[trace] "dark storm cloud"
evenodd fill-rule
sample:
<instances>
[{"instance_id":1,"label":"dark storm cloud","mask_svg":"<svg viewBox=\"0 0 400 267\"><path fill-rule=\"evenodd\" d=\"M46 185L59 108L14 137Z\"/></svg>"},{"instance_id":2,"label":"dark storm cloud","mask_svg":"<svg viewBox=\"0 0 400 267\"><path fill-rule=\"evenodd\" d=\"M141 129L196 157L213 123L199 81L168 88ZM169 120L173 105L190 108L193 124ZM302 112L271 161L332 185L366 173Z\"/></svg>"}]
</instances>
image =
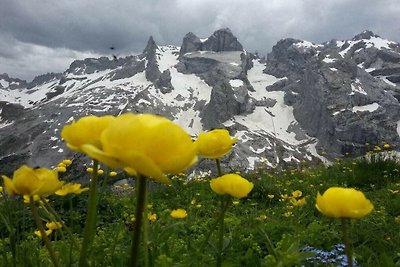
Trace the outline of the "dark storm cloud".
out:
<instances>
[{"instance_id":1,"label":"dark storm cloud","mask_svg":"<svg viewBox=\"0 0 400 267\"><path fill-rule=\"evenodd\" d=\"M400 5L397 0L284 0L248 0L244 1L226 0L107 0L61 0L57 1L45 0L0 0L0 72L8 72L20 77L29 78L54 68L53 71L63 71L73 59L93 54L109 55L111 46L116 48L114 52L123 55L142 51L151 34L158 44L171 44L180 45L184 35L190 31L201 37L208 37L214 30L224 27L229 27L248 51L266 54L279 39L289 37L304 39L314 42L323 42L332 39L348 39L367 28L388 39L399 41L400 31ZM47 61L47 66L41 64Z\"/></svg>"}]
</instances>

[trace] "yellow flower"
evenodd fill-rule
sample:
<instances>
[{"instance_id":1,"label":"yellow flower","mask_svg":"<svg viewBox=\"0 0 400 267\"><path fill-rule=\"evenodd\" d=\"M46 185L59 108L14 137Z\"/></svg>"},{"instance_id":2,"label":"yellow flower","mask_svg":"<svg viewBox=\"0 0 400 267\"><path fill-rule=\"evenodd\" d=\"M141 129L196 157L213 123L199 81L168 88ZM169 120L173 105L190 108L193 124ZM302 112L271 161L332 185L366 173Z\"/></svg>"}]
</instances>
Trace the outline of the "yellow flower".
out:
<instances>
[{"instance_id":1,"label":"yellow flower","mask_svg":"<svg viewBox=\"0 0 400 267\"><path fill-rule=\"evenodd\" d=\"M101 139L102 149L93 145L83 145L83 150L91 157L100 161L113 168L123 168L127 171L136 172L143 175L165 183L171 183L165 174L177 174L185 170L196 161L196 147L189 136L181 127L167 119L162 117L150 114L145 114L135 115L131 113L127 113L117 117L113 123L102 132Z\"/></svg>"},{"instance_id":2,"label":"yellow flower","mask_svg":"<svg viewBox=\"0 0 400 267\"><path fill-rule=\"evenodd\" d=\"M233 201L232 204L236 206L240 204L240 202L238 201Z\"/></svg>"},{"instance_id":3,"label":"yellow flower","mask_svg":"<svg viewBox=\"0 0 400 267\"><path fill-rule=\"evenodd\" d=\"M56 168L57 172L62 173L66 172L66 167L62 166L59 166Z\"/></svg>"},{"instance_id":4,"label":"yellow flower","mask_svg":"<svg viewBox=\"0 0 400 267\"><path fill-rule=\"evenodd\" d=\"M103 175L104 173L105 172L101 169L100 169L96 172L100 175Z\"/></svg>"},{"instance_id":5,"label":"yellow flower","mask_svg":"<svg viewBox=\"0 0 400 267\"><path fill-rule=\"evenodd\" d=\"M93 168L91 167L89 167L85 170L89 173L92 173L93 172Z\"/></svg>"},{"instance_id":6,"label":"yellow flower","mask_svg":"<svg viewBox=\"0 0 400 267\"><path fill-rule=\"evenodd\" d=\"M274 195L273 194L269 194L266 196L270 199L273 199L274 197Z\"/></svg>"},{"instance_id":7,"label":"yellow flower","mask_svg":"<svg viewBox=\"0 0 400 267\"><path fill-rule=\"evenodd\" d=\"M101 117L93 116L87 116L79 119L78 121L74 121L70 124L64 126L61 132L61 136L67 143L68 148L75 151L82 152L82 145L92 145L100 149L101 147L100 136L105 128L106 129L116 118L112 116L105 116Z\"/></svg>"},{"instance_id":8,"label":"yellow flower","mask_svg":"<svg viewBox=\"0 0 400 267\"><path fill-rule=\"evenodd\" d=\"M62 228L62 223L58 222L48 222L47 224L46 222L46 227L51 230L54 230Z\"/></svg>"},{"instance_id":9,"label":"yellow flower","mask_svg":"<svg viewBox=\"0 0 400 267\"><path fill-rule=\"evenodd\" d=\"M377 152L381 151L381 148L378 146L374 146L373 151Z\"/></svg>"},{"instance_id":10,"label":"yellow flower","mask_svg":"<svg viewBox=\"0 0 400 267\"><path fill-rule=\"evenodd\" d=\"M23 164L19 169L15 171L13 175L13 179L11 179L6 176L2 176L6 190L10 194L34 196L34 195L45 196L52 194L57 190L63 186L63 182L59 181L57 171L51 170L44 168L37 168L33 169Z\"/></svg>"},{"instance_id":11,"label":"yellow flower","mask_svg":"<svg viewBox=\"0 0 400 267\"><path fill-rule=\"evenodd\" d=\"M68 159L65 159L61 162L66 166L70 166L72 164L72 160Z\"/></svg>"},{"instance_id":12,"label":"yellow flower","mask_svg":"<svg viewBox=\"0 0 400 267\"><path fill-rule=\"evenodd\" d=\"M233 146L237 140L237 138L231 138L228 131L224 129L216 129L206 133L204 132L200 133L195 143L197 144L198 148L198 153L205 158L214 159L221 158L230 152Z\"/></svg>"},{"instance_id":13,"label":"yellow flower","mask_svg":"<svg viewBox=\"0 0 400 267\"><path fill-rule=\"evenodd\" d=\"M239 175L235 174L227 174L220 177L211 180L210 184L211 188L215 193L223 195L224 194L228 194L234 197L238 198L242 198L247 196L253 188L254 184Z\"/></svg>"},{"instance_id":14,"label":"yellow flower","mask_svg":"<svg viewBox=\"0 0 400 267\"><path fill-rule=\"evenodd\" d=\"M61 162L61 163L58 164L57 167L64 167L65 169L66 165L65 164Z\"/></svg>"},{"instance_id":15,"label":"yellow flower","mask_svg":"<svg viewBox=\"0 0 400 267\"><path fill-rule=\"evenodd\" d=\"M38 237L42 237L40 230L36 230L38 231L34 231L34 234L38 236ZM49 229L45 231L46 236L48 236L54 231L50 229Z\"/></svg>"},{"instance_id":16,"label":"yellow flower","mask_svg":"<svg viewBox=\"0 0 400 267\"><path fill-rule=\"evenodd\" d=\"M0 186L0 193L4 192L3 191L3 187L1 186Z\"/></svg>"},{"instance_id":17,"label":"yellow flower","mask_svg":"<svg viewBox=\"0 0 400 267\"><path fill-rule=\"evenodd\" d=\"M111 177L117 176L118 173L114 171L111 171L109 174L110 178Z\"/></svg>"},{"instance_id":18,"label":"yellow flower","mask_svg":"<svg viewBox=\"0 0 400 267\"><path fill-rule=\"evenodd\" d=\"M171 217L179 219L182 219L187 217L187 213L186 210L182 209L175 209L177 210L172 210L170 214Z\"/></svg>"},{"instance_id":19,"label":"yellow flower","mask_svg":"<svg viewBox=\"0 0 400 267\"><path fill-rule=\"evenodd\" d=\"M33 198L34 203L35 201L39 201L40 204L44 204L43 203L41 200L39 195L34 195ZM24 195L23 198L24 199L24 203L29 204L30 202L30 196L26 195ZM48 199L44 199L44 202L45 200L47 204L49 201Z\"/></svg>"},{"instance_id":20,"label":"yellow flower","mask_svg":"<svg viewBox=\"0 0 400 267\"><path fill-rule=\"evenodd\" d=\"M299 190L294 191L292 192L292 196L295 198L300 198L302 196L302 192Z\"/></svg>"},{"instance_id":21,"label":"yellow flower","mask_svg":"<svg viewBox=\"0 0 400 267\"><path fill-rule=\"evenodd\" d=\"M316 203L316 208L322 213L327 216L339 218L360 218L365 216L370 213L373 209L373 204L367 199L363 193L352 188L332 187L325 191L325 193L321 196L318 192Z\"/></svg>"},{"instance_id":22,"label":"yellow flower","mask_svg":"<svg viewBox=\"0 0 400 267\"><path fill-rule=\"evenodd\" d=\"M390 144L385 143L383 146L384 149L389 149L390 148Z\"/></svg>"},{"instance_id":23,"label":"yellow flower","mask_svg":"<svg viewBox=\"0 0 400 267\"><path fill-rule=\"evenodd\" d=\"M81 194L81 193L86 191L90 189L88 188L81 188L81 184L77 183L70 183L63 185L62 188L61 188L55 192L55 194L61 196L65 196L69 194Z\"/></svg>"},{"instance_id":24,"label":"yellow flower","mask_svg":"<svg viewBox=\"0 0 400 267\"><path fill-rule=\"evenodd\" d=\"M153 222L157 220L157 214L153 213L148 213L148 217L147 215L149 221Z\"/></svg>"},{"instance_id":25,"label":"yellow flower","mask_svg":"<svg viewBox=\"0 0 400 267\"><path fill-rule=\"evenodd\" d=\"M291 202L293 206L304 206L302 205L306 204L306 198L302 198L298 199L293 198L289 201Z\"/></svg>"}]
</instances>

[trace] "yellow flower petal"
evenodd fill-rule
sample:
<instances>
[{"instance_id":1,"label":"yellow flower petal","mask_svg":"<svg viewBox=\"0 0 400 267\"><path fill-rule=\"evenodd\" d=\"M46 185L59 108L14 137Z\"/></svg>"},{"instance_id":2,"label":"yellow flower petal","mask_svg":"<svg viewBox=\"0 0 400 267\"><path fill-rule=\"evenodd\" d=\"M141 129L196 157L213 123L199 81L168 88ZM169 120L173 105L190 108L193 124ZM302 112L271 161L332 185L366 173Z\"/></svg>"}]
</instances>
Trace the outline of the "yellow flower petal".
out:
<instances>
[{"instance_id":1,"label":"yellow flower petal","mask_svg":"<svg viewBox=\"0 0 400 267\"><path fill-rule=\"evenodd\" d=\"M241 198L245 197L250 193L254 186L254 184L237 174L227 174L220 177L211 180L210 186L213 191L218 194L228 194L232 196L237 198Z\"/></svg>"},{"instance_id":2,"label":"yellow flower petal","mask_svg":"<svg viewBox=\"0 0 400 267\"><path fill-rule=\"evenodd\" d=\"M179 219L182 219L187 217L187 213L186 210L182 209L175 209L177 210L172 210L170 214L171 217Z\"/></svg>"},{"instance_id":3,"label":"yellow flower petal","mask_svg":"<svg viewBox=\"0 0 400 267\"><path fill-rule=\"evenodd\" d=\"M63 182L59 181L57 171L43 168L39 168L33 169L25 165L24 165L14 172L12 180L6 176L2 176L6 189L9 194L13 194L33 196L35 195L46 196L52 194L62 186Z\"/></svg>"},{"instance_id":4,"label":"yellow flower petal","mask_svg":"<svg viewBox=\"0 0 400 267\"><path fill-rule=\"evenodd\" d=\"M318 193L316 201L316 208L322 213L327 216L339 218L360 218L365 216L370 213L373 209L373 205L365 196L362 192L352 188L332 187L325 191L325 192L322 196Z\"/></svg>"},{"instance_id":5,"label":"yellow flower petal","mask_svg":"<svg viewBox=\"0 0 400 267\"><path fill-rule=\"evenodd\" d=\"M200 133L195 143L198 149L198 153L202 156L206 158L215 159L221 158L227 154L231 151L232 147L237 140L237 138L231 138L228 131L224 129L216 129L205 133Z\"/></svg>"},{"instance_id":6,"label":"yellow flower petal","mask_svg":"<svg viewBox=\"0 0 400 267\"><path fill-rule=\"evenodd\" d=\"M83 152L81 149L81 146L87 144L93 145L101 149L100 136L104 129L108 127L116 118L112 116L102 116L104 117L91 116L81 117L78 121L73 121L71 124L64 126L61 132L61 137L67 142L67 146L71 149L76 151Z\"/></svg>"}]
</instances>

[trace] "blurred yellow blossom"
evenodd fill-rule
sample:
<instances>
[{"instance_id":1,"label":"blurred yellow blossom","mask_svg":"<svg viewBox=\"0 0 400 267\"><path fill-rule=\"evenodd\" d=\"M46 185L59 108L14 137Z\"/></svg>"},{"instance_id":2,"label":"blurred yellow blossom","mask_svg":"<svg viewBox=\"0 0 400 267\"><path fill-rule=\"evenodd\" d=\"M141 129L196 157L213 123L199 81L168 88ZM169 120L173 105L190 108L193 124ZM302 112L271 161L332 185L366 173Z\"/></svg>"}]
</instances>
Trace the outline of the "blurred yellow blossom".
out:
<instances>
[{"instance_id":1,"label":"blurred yellow blossom","mask_svg":"<svg viewBox=\"0 0 400 267\"><path fill-rule=\"evenodd\" d=\"M45 196L52 194L57 190L63 186L63 182L59 181L57 171L51 170L44 168L35 168L33 169L25 165L24 165L14 172L12 180L6 176L2 176L5 186L6 192L12 195L16 194L19 195L23 195L32 196L36 195Z\"/></svg>"},{"instance_id":2,"label":"blurred yellow blossom","mask_svg":"<svg viewBox=\"0 0 400 267\"><path fill-rule=\"evenodd\" d=\"M198 137L195 143L197 144L199 154L205 158L216 159L221 158L230 152L233 146L237 140L237 138L232 138L227 130L223 129L217 129L207 132L201 132Z\"/></svg>"},{"instance_id":3,"label":"blurred yellow blossom","mask_svg":"<svg viewBox=\"0 0 400 267\"><path fill-rule=\"evenodd\" d=\"M67 171L65 166L59 166L56 168L57 172L61 173L65 173Z\"/></svg>"},{"instance_id":4,"label":"blurred yellow blossom","mask_svg":"<svg viewBox=\"0 0 400 267\"><path fill-rule=\"evenodd\" d=\"M99 169L97 173L100 175L103 175L104 173L105 172L101 169Z\"/></svg>"},{"instance_id":5,"label":"blurred yellow blossom","mask_svg":"<svg viewBox=\"0 0 400 267\"><path fill-rule=\"evenodd\" d=\"M187 213L186 210L182 209L175 209L177 210L172 210L170 214L171 217L179 219L182 219L187 217Z\"/></svg>"},{"instance_id":6,"label":"blurred yellow blossom","mask_svg":"<svg viewBox=\"0 0 400 267\"><path fill-rule=\"evenodd\" d=\"M23 196L24 201L23 202L27 204L31 203L30 202L30 196L26 195ZM33 198L34 203L35 201L39 201L40 204L43 204L39 195L34 195ZM48 199L44 199L44 202L45 200L47 204L49 201Z\"/></svg>"},{"instance_id":7,"label":"blurred yellow blossom","mask_svg":"<svg viewBox=\"0 0 400 267\"><path fill-rule=\"evenodd\" d=\"M273 199L275 196L272 194L268 194L267 196L269 199Z\"/></svg>"},{"instance_id":8,"label":"blurred yellow blossom","mask_svg":"<svg viewBox=\"0 0 400 267\"><path fill-rule=\"evenodd\" d=\"M34 231L34 234L39 237L42 237L40 230L36 230L38 231ZM48 236L54 231L50 229L49 229L45 231L46 236Z\"/></svg>"},{"instance_id":9,"label":"blurred yellow blossom","mask_svg":"<svg viewBox=\"0 0 400 267\"><path fill-rule=\"evenodd\" d=\"M149 114L142 114L136 115L131 113L127 113L117 117L113 123L102 132L101 137L101 147L91 144L86 144L82 147L85 153L91 157L100 161L112 168L125 168L125 169L165 183L171 183L165 174L178 174L190 167L196 160L196 147L191 139L190 135L179 126L168 119L160 116Z\"/></svg>"},{"instance_id":10,"label":"blurred yellow blossom","mask_svg":"<svg viewBox=\"0 0 400 267\"><path fill-rule=\"evenodd\" d=\"M89 173L92 173L93 172L93 168L91 167L89 167L85 170Z\"/></svg>"},{"instance_id":11,"label":"blurred yellow blossom","mask_svg":"<svg viewBox=\"0 0 400 267\"><path fill-rule=\"evenodd\" d=\"M72 164L72 160L68 159L64 159L62 162L64 165L68 167L69 166Z\"/></svg>"},{"instance_id":12,"label":"blurred yellow blossom","mask_svg":"<svg viewBox=\"0 0 400 267\"><path fill-rule=\"evenodd\" d=\"M295 198L300 198L302 196L302 192L299 190L294 191L292 192L292 196Z\"/></svg>"},{"instance_id":13,"label":"blurred yellow blossom","mask_svg":"<svg viewBox=\"0 0 400 267\"><path fill-rule=\"evenodd\" d=\"M365 196L362 192L352 188L332 187L324 192L322 196L318 193L316 203L316 207L319 211L325 215L330 217L343 218L360 218L365 216L370 213L373 209L373 205Z\"/></svg>"},{"instance_id":14,"label":"blurred yellow blossom","mask_svg":"<svg viewBox=\"0 0 400 267\"><path fill-rule=\"evenodd\" d=\"M60 189L55 192L55 194L61 196L65 196L69 194L79 194L88 190L90 189L88 188L81 188L81 184L77 183L67 183L69 184L64 184Z\"/></svg>"},{"instance_id":15,"label":"blurred yellow blossom","mask_svg":"<svg viewBox=\"0 0 400 267\"><path fill-rule=\"evenodd\" d=\"M238 201L233 201L232 204L236 206L240 204L240 202Z\"/></svg>"},{"instance_id":16,"label":"blurred yellow blossom","mask_svg":"<svg viewBox=\"0 0 400 267\"><path fill-rule=\"evenodd\" d=\"M111 171L109 174L110 178L111 177L117 176L118 173L114 171Z\"/></svg>"},{"instance_id":17,"label":"blurred yellow blossom","mask_svg":"<svg viewBox=\"0 0 400 267\"><path fill-rule=\"evenodd\" d=\"M46 222L46 227L51 230L54 230L62 228L62 223L58 222L48 222L47 224Z\"/></svg>"},{"instance_id":18,"label":"blurred yellow blossom","mask_svg":"<svg viewBox=\"0 0 400 267\"><path fill-rule=\"evenodd\" d=\"M64 126L61 132L61 136L67 143L68 148L72 150L82 152L82 145L91 145L101 149L102 146L100 141L100 137L102 133L116 118L112 116L104 116L100 117L94 116L81 117L78 121L74 121L70 124Z\"/></svg>"},{"instance_id":19,"label":"blurred yellow blossom","mask_svg":"<svg viewBox=\"0 0 400 267\"><path fill-rule=\"evenodd\" d=\"M153 222L157 220L157 214L155 213L148 213L148 215L147 216L149 221Z\"/></svg>"},{"instance_id":20,"label":"blurred yellow blossom","mask_svg":"<svg viewBox=\"0 0 400 267\"><path fill-rule=\"evenodd\" d=\"M246 197L250 193L254 186L254 184L237 174L227 174L220 177L211 180L210 185L212 190L216 193L221 195L228 194L232 196L237 198L241 198Z\"/></svg>"}]
</instances>

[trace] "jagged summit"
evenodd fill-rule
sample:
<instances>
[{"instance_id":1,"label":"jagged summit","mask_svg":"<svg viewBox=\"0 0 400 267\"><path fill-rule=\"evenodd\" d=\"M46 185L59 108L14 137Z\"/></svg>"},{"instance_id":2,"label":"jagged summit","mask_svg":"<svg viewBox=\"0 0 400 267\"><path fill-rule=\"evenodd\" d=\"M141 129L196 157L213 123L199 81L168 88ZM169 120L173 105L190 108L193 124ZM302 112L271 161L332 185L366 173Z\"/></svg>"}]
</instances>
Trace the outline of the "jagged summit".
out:
<instances>
[{"instance_id":1,"label":"jagged summit","mask_svg":"<svg viewBox=\"0 0 400 267\"><path fill-rule=\"evenodd\" d=\"M158 46L151 36L142 54L111 60L106 57L77 60L63 73L42 75L30 83L12 78L5 74L0 75L0 174L10 174L18 165L45 166L53 165L65 157L81 158L66 148L59 135L62 126L85 115L116 115L126 112L160 114L173 120L195 137L199 132L213 128L227 128L238 140L233 152L223 160L230 169L252 169L281 164L295 164L302 160L329 159L350 153L357 155L369 149L364 143L378 145L382 142L400 143L400 45L381 38L371 32L364 32L355 40L335 41L319 44L289 38L278 41L264 62L245 50L229 29L222 29L203 39L191 32L185 35L181 48L173 46ZM210 169L206 161L200 161L198 169ZM321 151L327 152L323 157Z\"/></svg>"},{"instance_id":2,"label":"jagged summit","mask_svg":"<svg viewBox=\"0 0 400 267\"><path fill-rule=\"evenodd\" d=\"M143 54L154 53L155 51L158 47L152 36L150 36L146 46L144 50L143 49Z\"/></svg>"},{"instance_id":3,"label":"jagged summit","mask_svg":"<svg viewBox=\"0 0 400 267\"><path fill-rule=\"evenodd\" d=\"M370 30L366 30L362 32L353 37L352 40L355 41L365 39L367 40L372 38L371 37L381 38L381 37L375 34L371 31Z\"/></svg>"},{"instance_id":4,"label":"jagged summit","mask_svg":"<svg viewBox=\"0 0 400 267\"><path fill-rule=\"evenodd\" d=\"M220 29L214 32L209 38L201 39L191 32L185 35L183 42L181 46L180 55L191 52L200 51L211 51L215 52L230 51L243 51L243 47L236 37L233 35L232 31L228 28L223 28L225 29Z\"/></svg>"}]
</instances>

